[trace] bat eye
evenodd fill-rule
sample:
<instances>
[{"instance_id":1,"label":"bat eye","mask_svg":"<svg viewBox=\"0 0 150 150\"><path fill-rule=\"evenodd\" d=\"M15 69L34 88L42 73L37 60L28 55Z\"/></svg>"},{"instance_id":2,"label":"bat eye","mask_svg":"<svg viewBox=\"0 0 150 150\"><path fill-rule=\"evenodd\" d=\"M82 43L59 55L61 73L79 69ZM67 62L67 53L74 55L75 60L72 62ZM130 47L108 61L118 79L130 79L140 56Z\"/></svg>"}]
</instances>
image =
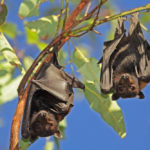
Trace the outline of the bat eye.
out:
<instances>
[{"instance_id":1,"label":"bat eye","mask_svg":"<svg viewBox=\"0 0 150 150\"><path fill-rule=\"evenodd\" d=\"M130 86L130 88L132 91L135 90L135 86Z\"/></svg>"},{"instance_id":2,"label":"bat eye","mask_svg":"<svg viewBox=\"0 0 150 150\"><path fill-rule=\"evenodd\" d=\"M120 87L118 88L120 92L123 92L124 90L124 88L122 87Z\"/></svg>"},{"instance_id":3,"label":"bat eye","mask_svg":"<svg viewBox=\"0 0 150 150\"><path fill-rule=\"evenodd\" d=\"M55 123L50 123L50 127L51 125L53 128L54 124Z\"/></svg>"}]
</instances>

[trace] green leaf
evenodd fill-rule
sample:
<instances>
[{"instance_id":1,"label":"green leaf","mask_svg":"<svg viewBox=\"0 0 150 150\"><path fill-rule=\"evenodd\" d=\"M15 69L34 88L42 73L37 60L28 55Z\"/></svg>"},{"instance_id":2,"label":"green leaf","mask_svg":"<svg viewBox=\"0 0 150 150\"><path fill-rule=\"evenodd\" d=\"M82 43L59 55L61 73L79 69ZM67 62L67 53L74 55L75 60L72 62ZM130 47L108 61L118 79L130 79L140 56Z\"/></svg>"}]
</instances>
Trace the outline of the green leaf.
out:
<instances>
[{"instance_id":1,"label":"green leaf","mask_svg":"<svg viewBox=\"0 0 150 150\"><path fill-rule=\"evenodd\" d=\"M20 62L17 57L15 53L15 52L10 45L7 40L1 32L0 35L0 51L4 56L9 63L13 64L20 65Z\"/></svg>"},{"instance_id":2,"label":"green leaf","mask_svg":"<svg viewBox=\"0 0 150 150\"><path fill-rule=\"evenodd\" d=\"M42 50L48 45L46 43L42 42L39 40L39 36L36 31L26 28L26 30L27 42L30 44L34 44L41 50Z\"/></svg>"},{"instance_id":3,"label":"green leaf","mask_svg":"<svg viewBox=\"0 0 150 150\"><path fill-rule=\"evenodd\" d=\"M54 0L48 0L52 3L54 3Z\"/></svg>"},{"instance_id":4,"label":"green leaf","mask_svg":"<svg viewBox=\"0 0 150 150\"><path fill-rule=\"evenodd\" d=\"M123 115L121 110L117 103L114 101L110 100L110 99L108 96L107 98L103 96L99 93L95 87L95 84L91 82L86 82L85 85L85 97L87 98L91 108L93 109L100 114L104 121L111 126L121 137L122 138L124 138L126 136L124 120L123 119Z\"/></svg>"},{"instance_id":5,"label":"green leaf","mask_svg":"<svg viewBox=\"0 0 150 150\"><path fill-rule=\"evenodd\" d=\"M30 140L28 139L21 138L20 143L20 150L27 150L30 145Z\"/></svg>"},{"instance_id":6,"label":"green leaf","mask_svg":"<svg viewBox=\"0 0 150 150\"><path fill-rule=\"evenodd\" d=\"M145 24L150 22L150 16L149 12L145 13L144 12L144 16L143 14L140 20L141 22L141 23Z\"/></svg>"},{"instance_id":7,"label":"green leaf","mask_svg":"<svg viewBox=\"0 0 150 150\"><path fill-rule=\"evenodd\" d=\"M74 60L75 65L79 68L78 70L81 74L82 75L85 82L85 88L84 93L92 109L93 109L101 115L105 122L109 124L122 138L124 138L126 134L122 111L121 110L116 101L112 101L110 95L105 95L101 93L100 92L100 80L99 82L100 74L100 66L96 63L99 61L94 58L89 58L91 59L86 58L84 54L78 49L76 49L74 53L78 53L80 56L80 58L78 55L74 55Z\"/></svg>"},{"instance_id":8,"label":"green leaf","mask_svg":"<svg viewBox=\"0 0 150 150\"><path fill-rule=\"evenodd\" d=\"M0 51L8 62L13 65L17 67L21 70L22 74L24 74L25 73L23 68L17 56L16 55L15 51L13 49L8 42L4 35L0 32Z\"/></svg>"},{"instance_id":9,"label":"green leaf","mask_svg":"<svg viewBox=\"0 0 150 150\"><path fill-rule=\"evenodd\" d=\"M15 38L17 34L17 28L15 24L11 23L7 23L3 24L1 27L0 25L0 30L6 34L7 36L11 38Z\"/></svg>"},{"instance_id":10,"label":"green leaf","mask_svg":"<svg viewBox=\"0 0 150 150\"><path fill-rule=\"evenodd\" d=\"M10 74L12 73L6 73L5 75L1 76L0 77L0 87L4 85L11 80L12 75ZM5 71L6 71L6 70L5 69Z\"/></svg>"},{"instance_id":11,"label":"green leaf","mask_svg":"<svg viewBox=\"0 0 150 150\"><path fill-rule=\"evenodd\" d=\"M44 150L53 150L54 148L54 143L49 141L47 142L46 143Z\"/></svg>"},{"instance_id":12,"label":"green leaf","mask_svg":"<svg viewBox=\"0 0 150 150\"><path fill-rule=\"evenodd\" d=\"M20 18L20 19L24 19L26 17L38 16L39 14L39 6L42 1L43 0L24 0L20 5L18 14Z\"/></svg>"},{"instance_id":13,"label":"green leaf","mask_svg":"<svg viewBox=\"0 0 150 150\"><path fill-rule=\"evenodd\" d=\"M5 4L0 4L0 25L2 25L5 21L7 14L8 13L7 8Z\"/></svg>"},{"instance_id":14,"label":"green leaf","mask_svg":"<svg viewBox=\"0 0 150 150\"><path fill-rule=\"evenodd\" d=\"M99 79L100 77L100 68L98 64L97 63L98 61L94 58L90 58L88 62L83 64L81 67L79 67L78 71L81 73L85 81L88 80L93 81L95 84L96 88L100 91Z\"/></svg>"},{"instance_id":15,"label":"green leaf","mask_svg":"<svg viewBox=\"0 0 150 150\"><path fill-rule=\"evenodd\" d=\"M116 29L117 24L117 20L114 20L110 22L110 28L107 32L106 37L107 40L111 40L114 39L114 32Z\"/></svg>"},{"instance_id":16,"label":"green leaf","mask_svg":"<svg viewBox=\"0 0 150 150\"><path fill-rule=\"evenodd\" d=\"M63 119L59 124L59 128L61 133L63 137L64 140L65 137L65 131L67 124L66 119Z\"/></svg>"},{"instance_id":17,"label":"green leaf","mask_svg":"<svg viewBox=\"0 0 150 150\"><path fill-rule=\"evenodd\" d=\"M19 77L14 78L12 81L5 85L1 87L0 88L0 104L2 104L12 100L17 97L17 89L20 82L22 78L22 76L17 76Z\"/></svg>"},{"instance_id":18,"label":"green leaf","mask_svg":"<svg viewBox=\"0 0 150 150\"><path fill-rule=\"evenodd\" d=\"M25 69L28 70L30 66L31 66L33 62L33 58L31 57L24 57L23 61L24 63Z\"/></svg>"},{"instance_id":19,"label":"green leaf","mask_svg":"<svg viewBox=\"0 0 150 150\"><path fill-rule=\"evenodd\" d=\"M7 62L5 61L1 62L0 63L0 86L2 86L6 84L8 83L6 82L9 82L11 80L13 71L14 71L14 66L13 66Z\"/></svg>"},{"instance_id":20,"label":"green leaf","mask_svg":"<svg viewBox=\"0 0 150 150\"><path fill-rule=\"evenodd\" d=\"M61 49L58 53L58 58L60 65L62 65L63 66L65 62L67 56L65 52L62 50Z\"/></svg>"},{"instance_id":21,"label":"green leaf","mask_svg":"<svg viewBox=\"0 0 150 150\"><path fill-rule=\"evenodd\" d=\"M41 39L45 40L46 39L50 37L53 37L55 33L57 25L58 19L58 17L54 15L50 15L52 16L43 17L35 21L27 22L26 21L25 26L34 31L37 32L37 33Z\"/></svg>"},{"instance_id":22,"label":"green leaf","mask_svg":"<svg viewBox=\"0 0 150 150\"><path fill-rule=\"evenodd\" d=\"M84 63L90 61L86 58L87 54L87 51L86 51L82 49L80 49L76 47L73 53L73 58L72 56L73 61L78 68L80 68Z\"/></svg>"}]
</instances>

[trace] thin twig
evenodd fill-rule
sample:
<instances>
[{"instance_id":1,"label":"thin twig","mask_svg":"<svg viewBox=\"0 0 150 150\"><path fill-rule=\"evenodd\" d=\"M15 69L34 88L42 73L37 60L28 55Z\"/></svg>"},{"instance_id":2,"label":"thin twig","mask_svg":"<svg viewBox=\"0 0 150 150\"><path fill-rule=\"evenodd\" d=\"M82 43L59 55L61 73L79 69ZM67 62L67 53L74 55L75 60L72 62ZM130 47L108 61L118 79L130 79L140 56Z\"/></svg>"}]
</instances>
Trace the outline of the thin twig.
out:
<instances>
[{"instance_id":1,"label":"thin twig","mask_svg":"<svg viewBox=\"0 0 150 150\"><path fill-rule=\"evenodd\" d=\"M90 30L101 36L102 34L96 30L94 29Z\"/></svg>"},{"instance_id":2,"label":"thin twig","mask_svg":"<svg viewBox=\"0 0 150 150\"><path fill-rule=\"evenodd\" d=\"M87 16L89 10L91 5L91 3L90 1L85 12L84 17Z\"/></svg>"},{"instance_id":3,"label":"thin twig","mask_svg":"<svg viewBox=\"0 0 150 150\"><path fill-rule=\"evenodd\" d=\"M54 37L55 39L58 34L60 26L62 16L63 12L63 4L64 0L62 0L61 3L60 15L58 19L58 25L57 23L56 33Z\"/></svg>"},{"instance_id":4,"label":"thin twig","mask_svg":"<svg viewBox=\"0 0 150 150\"><path fill-rule=\"evenodd\" d=\"M107 2L107 0L102 1L100 4L99 4L85 16L79 20L77 22L76 20L76 25L81 23L82 22L91 18L97 9L99 9L103 4Z\"/></svg>"},{"instance_id":5,"label":"thin twig","mask_svg":"<svg viewBox=\"0 0 150 150\"><path fill-rule=\"evenodd\" d=\"M56 145L56 149L59 150L60 150L60 146L59 141L55 136L54 139Z\"/></svg>"},{"instance_id":6,"label":"thin twig","mask_svg":"<svg viewBox=\"0 0 150 150\"><path fill-rule=\"evenodd\" d=\"M85 31L80 34L73 35L72 33L69 33L69 36L74 37L78 37L82 36L92 30L93 30L94 27L98 18L98 17L100 10L101 7L104 1L101 0L99 5L94 8L87 16L91 16L94 12L98 9L96 16L93 21L92 25ZM87 19L86 16L85 18ZM92 13L91 14L91 12L92 12ZM90 14L91 15L89 15L89 14Z\"/></svg>"},{"instance_id":7,"label":"thin twig","mask_svg":"<svg viewBox=\"0 0 150 150\"><path fill-rule=\"evenodd\" d=\"M95 18L94 19L94 20L90 28L88 29L91 30L94 28L94 27L98 18L98 17L100 10L101 7L103 3L102 2L104 1L101 0L99 5L97 13Z\"/></svg>"},{"instance_id":8,"label":"thin twig","mask_svg":"<svg viewBox=\"0 0 150 150\"><path fill-rule=\"evenodd\" d=\"M69 60L71 63L70 62L72 73L73 77L74 75L74 71L73 67L72 62L71 52L69 42L67 42L68 51L69 55Z\"/></svg>"},{"instance_id":9,"label":"thin twig","mask_svg":"<svg viewBox=\"0 0 150 150\"><path fill-rule=\"evenodd\" d=\"M66 0L66 4L65 11L66 9L65 13L65 17L64 18L62 31L66 30L65 29L66 20L67 20L69 12L69 7L68 9L69 4L69 0Z\"/></svg>"}]
</instances>

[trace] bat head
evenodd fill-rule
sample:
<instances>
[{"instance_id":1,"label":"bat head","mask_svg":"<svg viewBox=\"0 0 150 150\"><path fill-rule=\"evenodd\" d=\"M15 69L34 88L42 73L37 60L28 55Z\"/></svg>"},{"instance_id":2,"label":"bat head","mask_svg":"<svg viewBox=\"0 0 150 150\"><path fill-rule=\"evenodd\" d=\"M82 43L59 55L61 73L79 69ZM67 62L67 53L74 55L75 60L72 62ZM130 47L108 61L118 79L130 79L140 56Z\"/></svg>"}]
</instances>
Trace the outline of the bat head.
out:
<instances>
[{"instance_id":1,"label":"bat head","mask_svg":"<svg viewBox=\"0 0 150 150\"><path fill-rule=\"evenodd\" d=\"M144 94L140 91L138 78L135 76L128 73L123 73L125 74L120 74L114 77L114 94L112 95L112 99L115 100L117 100L119 97L126 98L138 97L138 98L142 99L144 98Z\"/></svg>"},{"instance_id":2,"label":"bat head","mask_svg":"<svg viewBox=\"0 0 150 150\"><path fill-rule=\"evenodd\" d=\"M58 124L56 120L54 115L53 114L49 112L44 110L40 110L40 111L34 114L31 119L30 131L31 135L31 139L33 140L37 138L38 136L43 137L49 136L59 132L58 129Z\"/></svg>"}]
</instances>

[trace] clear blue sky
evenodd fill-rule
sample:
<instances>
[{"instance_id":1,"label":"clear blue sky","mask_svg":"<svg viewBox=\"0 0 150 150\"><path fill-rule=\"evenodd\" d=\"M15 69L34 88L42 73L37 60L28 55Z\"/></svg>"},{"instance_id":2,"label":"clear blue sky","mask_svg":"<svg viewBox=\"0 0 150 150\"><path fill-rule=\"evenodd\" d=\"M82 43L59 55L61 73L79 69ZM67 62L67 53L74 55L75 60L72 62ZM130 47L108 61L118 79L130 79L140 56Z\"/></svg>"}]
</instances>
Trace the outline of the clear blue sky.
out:
<instances>
[{"instance_id":1,"label":"clear blue sky","mask_svg":"<svg viewBox=\"0 0 150 150\"><path fill-rule=\"evenodd\" d=\"M84 97L78 101L76 95L74 101L74 106L71 112L67 117L66 139L60 142L61 150L150 150L150 85L148 85L143 91L145 95L145 99L143 100L133 99L119 100L118 103L122 109L126 126L127 135L125 139L121 139L114 131L111 127L104 122L99 114L93 111L89 106L87 101ZM0 106L0 118L3 119L3 125L0 129L0 150L7 150L9 146L9 135L12 118L17 104L18 99L15 100ZM120 11L124 11L150 3L150 0L111 0L113 4L118 7ZM11 21L12 22L17 23L18 29L21 30L23 29L23 25L17 15L18 8L21 0L12 0L8 8L12 13L8 13L7 21ZM26 45L25 37L22 35L18 37L18 45L19 49L25 49L27 55L33 56L35 58L38 54L35 47ZM28 150L43 150L45 142L45 138L41 138L33 144ZM102 46L103 41L106 37L99 37L100 43L96 43L94 54L91 55L97 57L96 52L100 53ZM102 27L104 28L99 27L100 32L104 33L104 36L107 31L109 26L107 25ZM147 38L150 44L150 36L146 34ZM148 28L150 29L150 24Z\"/></svg>"}]
</instances>

